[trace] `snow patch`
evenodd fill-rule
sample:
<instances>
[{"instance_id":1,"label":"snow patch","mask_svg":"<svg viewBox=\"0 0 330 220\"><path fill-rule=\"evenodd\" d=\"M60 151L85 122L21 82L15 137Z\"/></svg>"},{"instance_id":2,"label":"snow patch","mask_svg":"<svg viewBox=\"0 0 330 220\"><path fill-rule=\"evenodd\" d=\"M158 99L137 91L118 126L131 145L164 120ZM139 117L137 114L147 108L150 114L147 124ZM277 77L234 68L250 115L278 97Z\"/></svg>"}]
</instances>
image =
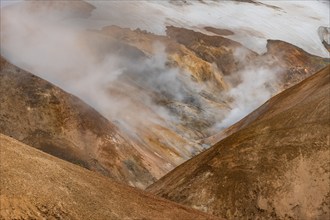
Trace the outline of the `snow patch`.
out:
<instances>
[{"instance_id":1,"label":"snow patch","mask_svg":"<svg viewBox=\"0 0 330 220\"><path fill-rule=\"evenodd\" d=\"M156 34L165 35L167 25L182 27L205 33L206 26L233 31L235 34L227 37L241 43L245 46L259 53L264 53L266 50L267 39L281 40L292 44L299 47L312 54L324 57L329 57L329 53L324 47L318 35L318 28L321 26L329 27L330 13L329 8L326 2L322 1L278 1L260 0L258 4L254 4L229 1L194 1L184 4L174 4L168 1L101 1L87 0L96 7L91 18L93 25L100 27L111 25L115 25L135 29L139 28ZM212 35L215 33L207 32L208 34Z\"/></svg>"}]
</instances>

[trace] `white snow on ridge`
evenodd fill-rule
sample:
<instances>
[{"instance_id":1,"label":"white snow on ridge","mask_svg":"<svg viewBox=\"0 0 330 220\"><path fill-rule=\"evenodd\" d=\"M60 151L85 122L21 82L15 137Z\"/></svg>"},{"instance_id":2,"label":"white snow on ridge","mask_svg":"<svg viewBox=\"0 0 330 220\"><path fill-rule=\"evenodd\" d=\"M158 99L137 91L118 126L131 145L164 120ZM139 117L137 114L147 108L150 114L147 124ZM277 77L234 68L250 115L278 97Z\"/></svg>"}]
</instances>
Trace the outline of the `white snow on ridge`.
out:
<instances>
[{"instance_id":1,"label":"white snow on ridge","mask_svg":"<svg viewBox=\"0 0 330 220\"><path fill-rule=\"evenodd\" d=\"M318 28L321 26L329 27L330 14L328 2L322 1L311 1L293 0L281 1L259 0L260 4L256 4L228 1L187 1L187 3L179 5L170 3L169 1L102 1L89 0L87 1L97 7L91 18L95 24L99 27L110 25L117 25L123 27L128 27L134 29L139 28L157 34L165 35L166 25L172 25L201 31L205 33L204 26L210 26L222 29L232 30L235 34L227 37L237 41L249 48L259 53L266 52L266 47L267 39L281 40L297 46L312 54L324 57L329 57L329 53L324 47L318 34Z\"/></svg>"}]
</instances>

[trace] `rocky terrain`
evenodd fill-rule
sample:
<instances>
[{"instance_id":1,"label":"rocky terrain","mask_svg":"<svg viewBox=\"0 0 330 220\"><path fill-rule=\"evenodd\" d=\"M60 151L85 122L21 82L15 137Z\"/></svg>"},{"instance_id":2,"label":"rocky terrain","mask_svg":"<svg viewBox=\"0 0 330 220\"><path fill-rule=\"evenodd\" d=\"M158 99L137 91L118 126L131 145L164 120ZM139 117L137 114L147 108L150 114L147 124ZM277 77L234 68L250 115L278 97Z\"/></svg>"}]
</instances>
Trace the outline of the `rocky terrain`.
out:
<instances>
[{"instance_id":1,"label":"rocky terrain","mask_svg":"<svg viewBox=\"0 0 330 220\"><path fill-rule=\"evenodd\" d=\"M127 219L181 219L185 220L196 219L217 219L217 218L190 208L167 201L145 192L132 188L111 180L103 176L44 153L7 136L0 134L1 151L0 182L1 191L0 200L0 219L116 219L120 220Z\"/></svg>"},{"instance_id":2,"label":"rocky terrain","mask_svg":"<svg viewBox=\"0 0 330 220\"><path fill-rule=\"evenodd\" d=\"M272 98L251 114L238 123L241 127L239 131L231 135L204 152L180 166L148 188L149 191L169 199L227 219L255 218L262 219L329 219L329 131L330 81L330 65L328 67Z\"/></svg>"},{"instance_id":3,"label":"rocky terrain","mask_svg":"<svg viewBox=\"0 0 330 220\"><path fill-rule=\"evenodd\" d=\"M48 82L9 63L1 57L0 84L0 89L1 93L0 100L1 104L0 115L0 132L39 149L52 155L79 165L86 168L99 172L116 180L143 188L156 180L148 170L148 163L142 158L140 153L135 149L130 141L122 135L118 128L92 108L80 100Z\"/></svg>"},{"instance_id":4,"label":"rocky terrain","mask_svg":"<svg viewBox=\"0 0 330 220\"><path fill-rule=\"evenodd\" d=\"M169 65L185 70L197 85L204 88L198 92L187 91L187 99L177 100L153 90L149 92L157 93L153 98L156 103L167 109L179 119L173 123L167 120L167 125L162 131L170 129L170 133L178 133L184 138L180 145L189 145L193 152L200 152L204 147L212 145L224 137L223 132L219 134L219 128L215 127L216 122L222 121L233 107L232 100L226 93L237 86L241 80L239 75L241 72L249 74L249 69L261 69L275 75L276 79L267 82L272 95L284 90L297 83L329 64L329 59L318 57L307 53L301 49L290 44L281 41L269 40L267 46L267 52L261 55L257 54L238 43L220 36L210 36L183 28L167 27L167 37L157 35L139 30L134 31L116 26L110 26L103 29L101 33L137 48L148 56L155 55L153 45L157 43L163 44L168 55ZM149 142L147 147L154 149L165 143L164 147L173 146L173 136L162 137L161 142ZM142 129L137 132L145 141L156 134L149 134L149 129ZM191 157L191 151L183 152L176 147L180 157L185 158ZM150 90L147 86L135 81L139 88ZM148 124L148 128L153 127L157 130L157 126ZM171 164L176 164L175 160L170 157ZM275 70L275 73L267 70ZM236 54L241 53L239 58ZM248 77L257 77L252 75Z\"/></svg>"},{"instance_id":5,"label":"rocky terrain","mask_svg":"<svg viewBox=\"0 0 330 220\"><path fill-rule=\"evenodd\" d=\"M160 35L139 29L134 30L117 26L106 26L100 30L92 29L74 32L63 27L63 21L70 23L72 18L90 17L96 7L82 1L66 1L65 5L57 1L47 1L42 3L32 1L10 6L2 10L1 54L12 63L29 72L58 86L67 92L55 93L49 91L47 83L35 77L20 77L19 72L25 72L11 66L16 74L8 74L7 63L1 71L6 80L2 88L5 107L1 109L3 124L2 128L3 132L47 152L97 171L121 181L143 188L155 181L183 162L216 143L231 132L224 129L257 107L273 95L297 83L328 64L329 59L316 56L308 53L294 45L278 40L268 40L266 53L259 54L249 49L242 44L227 38L219 29L206 27L213 35L207 34L190 29L167 26L165 35ZM89 113L80 114L81 108L92 109L83 103L77 104L68 97L70 92L97 110L85 110ZM108 137L118 133L121 140L117 143ZM10 111L19 99L21 107L16 111ZM12 21L16 19L24 23L24 29ZM28 117L21 126L18 118ZM66 49L64 53L57 49L57 44ZM32 109L32 114L23 114L26 109ZM63 39L56 37L58 32L63 32ZM86 131L92 130L92 137L85 135ZM36 103L31 108L29 101ZM39 17L48 18L41 22ZM255 82L255 76L262 79ZM52 101L54 95L59 101ZM236 96L244 93L246 97ZM41 47L35 46L36 40Z\"/></svg>"},{"instance_id":6,"label":"rocky terrain","mask_svg":"<svg viewBox=\"0 0 330 220\"><path fill-rule=\"evenodd\" d=\"M329 96L330 54L329 3L324 1L207 0L193 1L151 1L37 0L21 1L1 0L0 106L0 188L0 219L270 219L329 219L329 123L330 109Z\"/></svg>"}]
</instances>

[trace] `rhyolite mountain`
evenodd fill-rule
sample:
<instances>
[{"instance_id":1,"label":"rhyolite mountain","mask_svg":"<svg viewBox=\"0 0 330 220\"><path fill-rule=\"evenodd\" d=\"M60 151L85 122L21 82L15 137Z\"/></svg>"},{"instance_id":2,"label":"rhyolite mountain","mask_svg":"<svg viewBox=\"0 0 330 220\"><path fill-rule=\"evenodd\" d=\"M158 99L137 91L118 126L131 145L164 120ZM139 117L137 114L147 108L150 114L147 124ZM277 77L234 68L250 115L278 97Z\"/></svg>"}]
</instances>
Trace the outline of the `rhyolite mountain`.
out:
<instances>
[{"instance_id":1,"label":"rhyolite mountain","mask_svg":"<svg viewBox=\"0 0 330 220\"><path fill-rule=\"evenodd\" d=\"M187 71L193 79L198 85L204 88L199 93L187 92L191 98L180 101L171 98L156 91L156 96L152 98L159 104L167 109L180 120L173 123L169 122L171 130L175 129L174 131L184 137L186 143L190 143L195 152L200 152L202 144L211 145L222 139L214 125L218 122L222 120L227 116L226 112L230 111L233 107L231 97L226 96L226 92L238 85L241 76L236 76L239 71L243 72L250 68L255 72L257 68L272 69L280 69L275 73L277 80L272 82L268 82L268 86L272 87L272 93L275 94L299 82L327 65L330 60L326 58L322 58L309 54L303 50L295 46L282 41L274 40L269 40L267 44L267 52L263 54L259 55L240 44L234 41L221 36L211 36L183 28L178 28L171 26L167 27L167 37L157 35L143 31L137 30L133 31L129 29L116 26L104 27L100 33L111 37L135 47L141 50L147 55L154 54L153 45L156 43L161 43L165 46L170 67L174 66ZM171 146L172 136L162 137L162 143L149 142L149 146L157 145L166 143ZM146 140L153 135L146 133L149 129L140 129L140 135ZM242 52L241 59L237 57L237 51ZM140 84L137 88L151 89ZM182 154L186 157L190 156ZM194 141L193 146L191 141Z\"/></svg>"},{"instance_id":2,"label":"rhyolite mountain","mask_svg":"<svg viewBox=\"0 0 330 220\"><path fill-rule=\"evenodd\" d=\"M24 143L35 147L47 153L89 169L99 172L116 180L135 186L142 188L156 180L146 167L149 166L133 146L129 139L125 138L114 124L110 122L91 107L76 97L68 93L46 81L9 63L1 57L0 82L0 89L1 93L0 100L1 104L0 113L0 132L5 135L12 137Z\"/></svg>"},{"instance_id":3,"label":"rhyolite mountain","mask_svg":"<svg viewBox=\"0 0 330 220\"><path fill-rule=\"evenodd\" d=\"M66 1L64 5L57 1L30 1L10 6L1 10L1 53L10 63L2 61L2 98L4 103L1 109L2 124L1 131L25 143L30 144L56 156L71 161L129 184L143 188L155 181L180 164L206 149L234 131L223 130L218 124L225 120L237 103L227 93L242 83L242 75L264 70L274 75L275 80L264 83L268 91L273 95L303 80L329 63L329 59L313 55L294 45L278 40L268 40L265 53L260 54L248 48L243 44L229 38L233 33L213 27L206 27L213 35L191 28L185 28L168 25L163 35L139 29L122 28L111 24L99 29L94 27L80 33L77 41L89 58L59 72L54 71L62 64L48 66L40 72L33 60L37 47L31 46L31 50L15 53L18 42L11 44L17 37L24 48L32 44L36 38L41 40L39 26L31 23L34 19L41 20L38 16L48 18L39 24L47 30L56 22L70 21L72 17L89 19L97 7L82 1ZM110 107L105 109L88 102L84 95L98 89L97 86L80 93L73 89L84 74L94 75L94 68L75 77L71 70L83 71L84 61L94 60L98 66L113 55L120 57L120 68L126 70L106 87L107 99L91 97ZM41 54L40 59L50 59L52 64L58 62L59 58ZM73 80L68 83L68 79L57 78L58 75L70 76L71 72ZM22 16L22 23L14 22L18 15ZM110 138L118 134L121 142ZM21 68L9 67L11 62ZM145 62L150 66L139 69ZM15 74L9 74L8 69L14 70ZM71 93L85 102L78 101ZM47 19L52 21L47 27ZM116 115L110 114L115 109ZM20 27L23 22L26 28ZM111 70L108 75L115 74ZM32 74L26 74L25 69ZM15 37L8 37L16 33ZM46 79L51 83L41 80ZM90 104L92 108L84 103Z\"/></svg>"},{"instance_id":4,"label":"rhyolite mountain","mask_svg":"<svg viewBox=\"0 0 330 220\"><path fill-rule=\"evenodd\" d=\"M329 219L329 66L329 14L329 3L324 1L207 0L195 1L151 1L37 0L21 1L1 0L0 63L0 219L212 219ZM146 189L150 192L143 192L125 185Z\"/></svg>"},{"instance_id":5,"label":"rhyolite mountain","mask_svg":"<svg viewBox=\"0 0 330 220\"><path fill-rule=\"evenodd\" d=\"M330 65L324 69L272 98L252 113L233 126L236 132L224 139L207 150L178 167L149 187L147 190L163 197L227 219L256 219L329 219L329 194L330 190L329 173L330 97Z\"/></svg>"},{"instance_id":6,"label":"rhyolite mountain","mask_svg":"<svg viewBox=\"0 0 330 220\"><path fill-rule=\"evenodd\" d=\"M0 181L1 192L0 199L0 219L101 219L116 219L120 220L127 219L180 219L187 220L191 219L210 220L218 218L202 212L172 202L115 181L101 175L52 156L7 136L0 134L0 144L1 148L0 161L1 161L0 172L1 176Z\"/></svg>"}]
</instances>

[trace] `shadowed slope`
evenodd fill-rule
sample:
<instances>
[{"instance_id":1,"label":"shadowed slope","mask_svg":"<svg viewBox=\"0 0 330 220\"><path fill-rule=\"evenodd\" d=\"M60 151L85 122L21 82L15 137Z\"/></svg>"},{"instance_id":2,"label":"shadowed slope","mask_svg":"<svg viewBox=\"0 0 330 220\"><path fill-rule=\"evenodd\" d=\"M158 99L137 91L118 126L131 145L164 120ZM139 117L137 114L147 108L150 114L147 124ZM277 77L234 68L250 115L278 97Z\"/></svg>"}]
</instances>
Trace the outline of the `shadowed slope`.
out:
<instances>
[{"instance_id":1,"label":"shadowed slope","mask_svg":"<svg viewBox=\"0 0 330 220\"><path fill-rule=\"evenodd\" d=\"M16 140L0 134L1 158L0 175L1 173L0 184L1 191L0 198L0 219L121 219L217 219L204 213L203 213L154 196L136 189L117 183L105 177L49 155L21 143Z\"/></svg>"},{"instance_id":2,"label":"shadowed slope","mask_svg":"<svg viewBox=\"0 0 330 220\"><path fill-rule=\"evenodd\" d=\"M116 126L111 123L92 108L77 98L65 92L59 88L46 81L12 65L1 57L0 84L0 101L1 105L0 112L0 132L39 149L45 152L95 171L99 172L116 180L136 186L140 187L144 187L154 181L154 177L149 172L146 168L147 164L143 160L140 153L133 147L129 140L122 135Z\"/></svg>"},{"instance_id":3,"label":"shadowed slope","mask_svg":"<svg viewBox=\"0 0 330 220\"><path fill-rule=\"evenodd\" d=\"M149 191L183 204L229 219L244 218L254 219L258 217L268 219L290 218L297 219L329 219L329 149L330 91L329 76L330 66L294 86L271 99L245 119L246 123L245 128L221 141L213 147L175 169L150 187Z\"/></svg>"}]
</instances>

